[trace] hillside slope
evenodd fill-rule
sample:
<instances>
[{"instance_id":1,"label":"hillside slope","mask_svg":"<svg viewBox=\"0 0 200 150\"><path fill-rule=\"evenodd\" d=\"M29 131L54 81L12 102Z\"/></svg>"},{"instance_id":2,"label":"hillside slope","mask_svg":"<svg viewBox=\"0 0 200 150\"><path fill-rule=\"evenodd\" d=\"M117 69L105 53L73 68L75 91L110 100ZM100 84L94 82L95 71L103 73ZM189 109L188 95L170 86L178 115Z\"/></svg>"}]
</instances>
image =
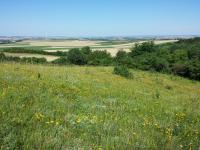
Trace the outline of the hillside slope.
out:
<instances>
[{"instance_id":1,"label":"hillside slope","mask_svg":"<svg viewBox=\"0 0 200 150\"><path fill-rule=\"evenodd\" d=\"M62 67L27 65L0 63L0 145L1 149L81 149L156 149L197 149L200 145L200 83L174 76L132 70L134 78L130 80L112 74L113 67Z\"/></svg>"}]
</instances>

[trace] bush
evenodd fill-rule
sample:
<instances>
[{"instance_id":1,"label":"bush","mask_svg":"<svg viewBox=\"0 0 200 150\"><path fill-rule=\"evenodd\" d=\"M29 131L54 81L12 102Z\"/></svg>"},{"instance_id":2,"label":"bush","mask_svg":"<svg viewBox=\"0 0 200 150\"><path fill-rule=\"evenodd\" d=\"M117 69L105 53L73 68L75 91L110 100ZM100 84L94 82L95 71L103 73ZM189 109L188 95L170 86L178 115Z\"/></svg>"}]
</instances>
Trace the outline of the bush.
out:
<instances>
[{"instance_id":1,"label":"bush","mask_svg":"<svg viewBox=\"0 0 200 150\"><path fill-rule=\"evenodd\" d=\"M190 78L195 80L199 80L200 82L200 61L196 59L197 60L193 60L188 63L189 77Z\"/></svg>"},{"instance_id":2,"label":"bush","mask_svg":"<svg viewBox=\"0 0 200 150\"><path fill-rule=\"evenodd\" d=\"M89 48L91 47L86 46L86 47L81 48L81 52L86 55L88 55L93 51Z\"/></svg>"},{"instance_id":3,"label":"bush","mask_svg":"<svg viewBox=\"0 0 200 150\"><path fill-rule=\"evenodd\" d=\"M82 53L79 49L73 49L69 50L67 58L68 59L70 63L77 65L83 65L87 64L87 59L86 55Z\"/></svg>"},{"instance_id":4,"label":"bush","mask_svg":"<svg viewBox=\"0 0 200 150\"><path fill-rule=\"evenodd\" d=\"M6 58L5 54L4 53L0 53L0 61L4 61Z\"/></svg>"},{"instance_id":5,"label":"bush","mask_svg":"<svg viewBox=\"0 0 200 150\"><path fill-rule=\"evenodd\" d=\"M37 64L42 64L47 63L47 62L46 58L42 58L30 57L23 57L23 59L22 57L20 61L23 62Z\"/></svg>"},{"instance_id":6,"label":"bush","mask_svg":"<svg viewBox=\"0 0 200 150\"><path fill-rule=\"evenodd\" d=\"M54 64L65 65L69 64L69 62L67 58L65 57L61 57L51 62Z\"/></svg>"},{"instance_id":7,"label":"bush","mask_svg":"<svg viewBox=\"0 0 200 150\"><path fill-rule=\"evenodd\" d=\"M169 68L168 70L169 64L166 59L161 58L157 57L154 57L154 60L153 58L151 68L156 71L161 72L168 72Z\"/></svg>"},{"instance_id":8,"label":"bush","mask_svg":"<svg viewBox=\"0 0 200 150\"><path fill-rule=\"evenodd\" d=\"M5 60L8 61L20 62L21 58L19 57L8 56L7 55Z\"/></svg>"},{"instance_id":9,"label":"bush","mask_svg":"<svg viewBox=\"0 0 200 150\"><path fill-rule=\"evenodd\" d=\"M133 66L132 59L128 54L127 52L121 50L117 52L115 59L115 61L117 65L125 65L129 67L132 67Z\"/></svg>"},{"instance_id":10,"label":"bush","mask_svg":"<svg viewBox=\"0 0 200 150\"><path fill-rule=\"evenodd\" d=\"M12 48L7 48L3 50L3 52L16 53L23 53L38 54L47 55L62 56L67 56L67 52L58 51L54 52L48 52L43 50L31 49L16 47Z\"/></svg>"},{"instance_id":11,"label":"bush","mask_svg":"<svg viewBox=\"0 0 200 150\"><path fill-rule=\"evenodd\" d=\"M185 64L174 64L172 68L172 72L177 75L185 77L188 77L189 75L189 69L187 65Z\"/></svg>"},{"instance_id":12,"label":"bush","mask_svg":"<svg viewBox=\"0 0 200 150\"><path fill-rule=\"evenodd\" d=\"M100 65L104 66L107 66L112 64L113 62L113 60L110 54L111 53L109 53L106 51L95 51L91 53L88 58L88 63L89 65L102 66Z\"/></svg>"},{"instance_id":13,"label":"bush","mask_svg":"<svg viewBox=\"0 0 200 150\"><path fill-rule=\"evenodd\" d=\"M135 44L135 47L131 48L131 53L130 54L132 57L137 56L143 54L147 52L154 52L156 50L156 46L155 46L154 42L144 42L146 43L139 44Z\"/></svg>"},{"instance_id":14,"label":"bush","mask_svg":"<svg viewBox=\"0 0 200 150\"><path fill-rule=\"evenodd\" d=\"M128 78L132 78L132 74L133 73L129 72L129 70L127 66L115 66L114 69L113 73L117 75L118 75Z\"/></svg>"},{"instance_id":15,"label":"bush","mask_svg":"<svg viewBox=\"0 0 200 150\"><path fill-rule=\"evenodd\" d=\"M188 50L187 54L189 59L199 59L200 61L200 49L190 49L192 50Z\"/></svg>"}]
</instances>

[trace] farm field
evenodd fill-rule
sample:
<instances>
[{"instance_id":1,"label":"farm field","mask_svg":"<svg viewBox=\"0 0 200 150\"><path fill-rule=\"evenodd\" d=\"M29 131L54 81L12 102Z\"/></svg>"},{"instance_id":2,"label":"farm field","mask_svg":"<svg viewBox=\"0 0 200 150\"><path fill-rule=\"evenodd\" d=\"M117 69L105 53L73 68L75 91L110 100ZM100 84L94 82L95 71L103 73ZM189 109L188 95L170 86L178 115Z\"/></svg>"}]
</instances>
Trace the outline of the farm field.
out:
<instances>
[{"instance_id":1,"label":"farm field","mask_svg":"<svg viewBox=\"0 0 200 150\"><path fill-rule=\"evenodd\" d=\"M118 51L122 49L125 51L130 51L128 50L136 44L134 43L142 43L146 41L137 41L139 42L131 41L107 41L81 40L23 40L25 41L15 43L13 44L0 44L0 49L10 48L15 47L22 47L28 49L34 49L43 50L49 52L63 51L67 51L72 48L80 48L86 46L90 46L92 50L107 50L113 56L115 56ZM160 44L172 42L176 42L178 40L154 40L155 44Z\"/></svg>"},{"instance_id":2,"label":"farm field","mask_svg":"<svg viewBox=\"0 0 200 150\"><path fill-rule=\"evenodd\" d=\"M147 72L136 70L130 70L133 74L133 79L128 79L112 74L113 67L89 67L67 66L63 67L46 65L27 65L12 63L0 63L0 149L99 149L168 149L198 149L200 144L200 82L189 80L171 75Z\"/></svg>"}]
</instances>

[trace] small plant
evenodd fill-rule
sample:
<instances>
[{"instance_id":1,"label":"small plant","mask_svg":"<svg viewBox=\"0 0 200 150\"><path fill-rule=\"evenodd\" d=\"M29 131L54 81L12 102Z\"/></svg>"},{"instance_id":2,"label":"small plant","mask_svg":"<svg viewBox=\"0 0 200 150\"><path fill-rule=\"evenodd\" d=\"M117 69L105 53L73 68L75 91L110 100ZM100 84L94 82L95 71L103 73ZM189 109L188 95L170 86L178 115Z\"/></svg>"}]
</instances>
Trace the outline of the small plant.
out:
<instances>
[{"instance_id":1,"label":"small plant","mask_svg":"<svg viewBox=\"0 0 200 150\"><path fill-rule=\"evenodd\" d=\"M127 66L116 66L114 69L113 73L117 75L118 75L128 78L132 78L133 75L132 74L129 70Z\"/></svg>"},{"instance_id":2,"label":"small plant","mask_svg":"<svg viewBox=\"0 0 200 150\"><path fill-rule=\"evenodd\" d=\"M69 64L69 62L67 58L68 57L61 57L51 62L54 64L63 65L65 65Z\"/></svg>"},{"instance_id":3,"label":"small plant","mask_svg":"<svg viewBox=\"0 0 200 150\"><path fill-rule=\"evenodd\" d=\"M38 74L38 79L42 78L41 77L41 74L39 72Z\"/></svg>"},{"instance_id":4,"label":"small plant","mask_svg":"<svg viewBox=\"0 0 200 150\"><path fill-rule=\"evenodd\" d=\"M6 59L6 55L5 57L4 53L0 53L0 61L2 61Z\"/></svg>"},{"instance_id":5,"label":"small plant","mask_svg":"<svg viewBox=\"0 0 200 150\"><path fill-rule=\"evenodd\" d=\"M172 90L172 86L168 85L166 85L165 88L169 90Z\"/></svg>"}]
</instances>

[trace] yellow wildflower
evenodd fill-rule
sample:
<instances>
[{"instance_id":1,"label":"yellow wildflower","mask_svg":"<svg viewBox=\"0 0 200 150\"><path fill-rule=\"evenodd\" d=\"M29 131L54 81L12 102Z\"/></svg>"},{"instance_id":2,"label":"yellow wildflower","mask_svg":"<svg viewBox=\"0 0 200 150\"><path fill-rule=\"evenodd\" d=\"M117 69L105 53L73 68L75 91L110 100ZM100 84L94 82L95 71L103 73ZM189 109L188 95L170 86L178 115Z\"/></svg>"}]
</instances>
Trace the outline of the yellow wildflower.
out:
<instances>
[{"instance_id":1,"label":"yellow wildflower","mask_svg":"<svg viewBox=\"0 0 200 150\"><path fill-rule=\"evenodd\" d=\"M81 119L79 118L75 121L78 123L82 122L81 121Z\"/></svg>"}]
</instances>

